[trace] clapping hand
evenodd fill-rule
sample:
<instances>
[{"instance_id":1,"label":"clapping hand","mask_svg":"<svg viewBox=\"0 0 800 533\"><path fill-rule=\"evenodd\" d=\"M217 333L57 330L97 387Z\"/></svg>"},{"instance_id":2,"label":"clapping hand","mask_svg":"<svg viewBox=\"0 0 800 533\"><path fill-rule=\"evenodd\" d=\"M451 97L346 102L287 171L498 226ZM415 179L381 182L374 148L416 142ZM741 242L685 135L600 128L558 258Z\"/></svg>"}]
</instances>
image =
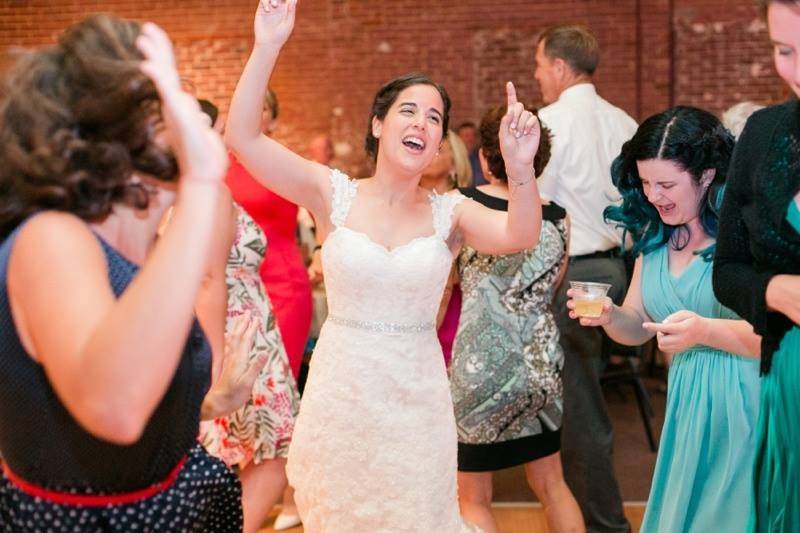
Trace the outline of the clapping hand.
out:
<instances>
[{"instance_id":1,"label":"clapping hand","mask_svg":"<svg viewBox=\"0 0 800 533\"><path fill-rule=\"evenodd\" d=\"M228 167L228 157L220 135L209 127L195 98L182 90L177 70L171 41L165 32L154 23L144 23L135 44L145 59L140 63L140 69L154 84L161 100L161 107L168 141L175 154L183 177L188 180L210 183L221 183Z\"/></svg>"},{"instance_id":2,"label":"clapping hand","mask_svg":"<svg viewBox=\"0 0 800 533\"><path fill-rule=\"evenodd\" d=\"M254 22L255 45L264 44L280 48L288 39L294 27L297 0L261 0L257 9Z\"/></svg>"},{"instance_id":3,"label":"clapping hand","mask_svg":"<svg viewBox=\"0 0 800 533\"><path fill-rule=\"evenodd\" d=\"M704 343L708 330L708 320L688 310L681 310L670 315L660 323L650 322L643 322L642 327L648 331L655 333L659 349L668 354L672 354L685 351L693 347Z\"/></svg>"},{"instance_id":4,"label":"clapping hand","mask_svg":"<svg viewBox=\"0 0 800 533\"><path fill-rule=\"evenodd\" d=\"M537 117L529 111L525 110L523 104L517 100L516 90L512 82L508 82L506 86L507 100L507 111L500 124L499 137L501 151L510 179L517 182L527 180L533 174L533 161L538 150L541 134L541 128Z\"/></svg>"},{"instance_id":5,"label":"clapping hand","mask_svg":"<svg viewBox=\"0 0 800 533\"><path fill-rule=\"evenodd\" d=\"M220 364L221 368L219 376L215 380L203 403L201 416L204 420L228 414L241 406L250 398L254 384L257 378L267 361L267 354L261 354L251 360L250 356L256 332L261 325L260 320L252 318L251 313L247 312L233 319L233 324L230 332L226 335L223 359Z\"/></svg>"}]
</instances>

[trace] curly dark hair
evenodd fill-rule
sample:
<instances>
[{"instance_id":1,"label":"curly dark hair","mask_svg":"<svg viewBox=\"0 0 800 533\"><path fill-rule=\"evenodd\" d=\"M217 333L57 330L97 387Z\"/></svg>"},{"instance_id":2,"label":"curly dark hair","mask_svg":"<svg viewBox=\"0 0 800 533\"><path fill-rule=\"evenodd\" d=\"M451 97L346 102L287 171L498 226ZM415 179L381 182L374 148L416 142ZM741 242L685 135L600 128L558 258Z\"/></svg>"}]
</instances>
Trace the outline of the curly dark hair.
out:
<instances>
[{"instance_id":1,"label":"curly dark hair","mask_svg":"<svg viewBox=\"0 0 800 533\"><path fill-rule=\"evenodd\" d=\"M4 200L0 206L0 236L5 236L25 218L38 211L49 209L70 212L85 220L98 220L108 215L116 202L143 208L148 205L149 195L143 185L131 179L133 172L141 172L169 182L177 178L177 163L171 152L154 144L154 137L160 127L160 102L154 86L138 69L142 58L134 43L140 32L140 24L106 15L93 15L67 29L52 46L27 53L19 58L5 78L0 105L0 193Z\"/></svg>"},{"instance_id":2,"label":"curly dark hair","mask_svg":"<svg viewBox=\"0 0 800 533\"><path fill-rule=\"evenodd\" d=\"M700 223L707 235L717 238L719 212L735 140L732 135L713 114L697 108L686 106L677 106L650 117L641 124L632 139L623 144L620 155L612 162L612 180L624 199L621 205L607 207L604 212L605 220L614 222L632 236L633 242L631 253L635 255L648 253L669 242L677 249L685 247L689 240L689 229L685 226L671 226L663 223L656 209L646 198L638 171L637 161L656 159L671 161L690 174L698 186L705 170L714 169L714 178L701 199L699 214ZM708 261L713 255L713 245L701 254Z\"/></svg>"},{"instance_id":3,"label":"curly dark hair","mask_svg":"<svg viewBox=\"0 0 800 533\"><path fill-rule=\"evenodd\" d=\"M487 161L490 170L493 176L504 181L508 179L504 162L500 148L499 139L499 130L501 121L507 110L507 106L501 105L490 109L484 114L481 120L479 129L480 149ZM533 162L534 175L539 178L551 157L551 132L542 122L541 126L542 130L539 147ZM538 108L525 105L525 109L538 116Z\"/></svg>"},{"instance_id":4,"label":"curly dark hair","mask_svg":"<svg viewBox=\"0 0 800 533\"><path fill-rule=\"evenodd\" d=\"M428 85L434 87L439 93L443 101L442 134L444 139L449 126L449 113L451 106L451 100L444 87L433 81L423 73L410 73L389 81L379 89L374 98L367 126L365 141L365 151L375 162L380 141L372 134L372 121L376 116L379 120L383 120L391 107L403 90L416 85Z\"/></svg>"}]
</instances>

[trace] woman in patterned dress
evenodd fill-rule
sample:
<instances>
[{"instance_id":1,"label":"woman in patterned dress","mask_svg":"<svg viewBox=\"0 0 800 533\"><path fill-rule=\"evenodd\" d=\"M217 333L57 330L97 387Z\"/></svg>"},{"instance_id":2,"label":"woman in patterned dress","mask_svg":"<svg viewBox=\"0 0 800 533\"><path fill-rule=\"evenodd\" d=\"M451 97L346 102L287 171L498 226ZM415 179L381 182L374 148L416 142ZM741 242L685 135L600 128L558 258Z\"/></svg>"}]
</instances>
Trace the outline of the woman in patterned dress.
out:
<instances>
[{"instance_id":1,"label":"woman in patterned dress","mask_svg":"<svg viewBox=\"0 0 800 533\"><path fill-rule=\"evenodd\" d=\"M213 376L217 376L219 344L241 316L253 316L259 324L248 358L251 364L258 361L262 368L245 404L235 412L201 424L200 440L209 452L221 459L229 466L238 466L243 492L244 532L255 531L260 527L286 484L285 461L298 407L299 397L271 304L259 275L266 251L267 242L264 233L248 213L232 199L230 191L224 185L217 211L217 225L208 274L198 299L197 312L204 329L211 340L212 350L215 354ZM214 126L218 116L217 108L212 102L200 100L201 107Z\"/></svg>"},{"instance_id":2,"label":"woman in patterned dress","mask_svg":"<svg viewBox=\"0 0 800 533\"><path fill-rule=\"evenodd\" d=\"M493 471L523 464L529 484L544 506L550 528L555 531L583 531L584 527L578 506L563 478L559 451L562 412L561 391L561 371L563 360L558 331L550 308L553 295L566 269L568 222L565 211L554 203L542 207L543 222L539 244L535 248L505 255L483 254L465 245L458 256L458 270L464 297L450 371L450 380L458 430L459 497L462 514L489 533L498 531L491 512ZM479 154L482 170L490 183L474 189L462 189L462 193L492 209L507 211L509 193L503 158L499 148L498 131L505 109L498 106L485 114L480 125L481 147ZM534 163L534 175L540 175L550 156L549 132L545 127Z\"/></svg>"},{"instance_id":3,"label":"woman in patterned dress","mask_svg":"<svg viewBox=\"0 0 800 533\"><path fill-rule=\"evenodd\" d=\"M299 408L299 397L270 302L259 275L259 269L266 253L267 243L263 232L251 217L227 195L223 208L227 210L220 218L228 221L227 227L219 227L222 234L231 233L232 244L222 249L227 250L224 272L224 285L208 287L208 293L222 288L222 296L210 296L205 299L205 309L198 309L205 326L214 320L212 315L225 313L228 330L235 318L248 312L259 320L260 324L250 356L251 360L266 356L266 363L260 373L247 403L232 414L201 424L201 441L211 454L221 459L230 466L237 466L242 485L245 532L256 531L264 521L286 486L285 464L296 415ZM215 322L221 322L219 315Z\"/></svg>"}]
</instances>

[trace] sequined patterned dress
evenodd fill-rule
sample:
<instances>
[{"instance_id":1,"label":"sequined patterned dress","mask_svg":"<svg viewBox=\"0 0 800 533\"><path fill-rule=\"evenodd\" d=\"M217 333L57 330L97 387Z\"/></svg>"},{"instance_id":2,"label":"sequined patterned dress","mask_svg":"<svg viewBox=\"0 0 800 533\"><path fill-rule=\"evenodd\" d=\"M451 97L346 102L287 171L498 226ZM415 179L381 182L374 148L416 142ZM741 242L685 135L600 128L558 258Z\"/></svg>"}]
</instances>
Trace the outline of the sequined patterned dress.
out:
<instances>
[{"instance_id":1,"label":"sequined patterned dress","mask_svg":"<svg viewBox=\"0 0 800 533\"><path fill-rule=\"evenodd\" d=\"M566 250L566 212L555 204L543 207L543 221L539 245L532 249L505 255L482 254L468 247L463 248L457 260L463 300L450 370L450 381L458 429L459 471L493 471L529 462L560 450L560 431L562 416L561 370L563 366L563 353L559 343L559 334L551 309L555 285ZM477 189L464 192L483 205L498 210L507 210L507 201L488 195Z\"/></svg>"},{"instance_id":2,"label":"sequined patterned dress","mask_svg":"<svg viewBox=\"0 0 800 533\"><path fill-rule=\"evenodd\" d=\"M356 532L423 532L454 533L470 530L461 521L457 500L456 428L442 352L433 325L453 257L445 239L449 238L453 208L464 197L458 194L431 195L434 233L389 250L345 225L350 203L357 193L357 183L335 169L331 174L333 201L331 218L334 228L323 245L322 254L329 310L314 353L286 469L306 531L311 533Z\"/></svg>"},{"instance_id":3,"label":"sequined patterned dress","mask_svg":"<svg viewBox=\"0 0 800 533\"><path fill-rule=\"evenodd\" d=\"M201 424L201 442L214 455L222 459L229 465L243 466L252 461L258 464L264 460L287 456L299 403L299 396L270 303L259 274L259 268L265 256L267 244L264 234L251 217L237 204L236 234L226 267L226 283L228 291L228 326L233 318L247 311L260 319L262 327L257 331L251 355L251 360L263 353L268 353L268 360L257 380L250 401L233 413Z\"/></svg>"}]
</instances>

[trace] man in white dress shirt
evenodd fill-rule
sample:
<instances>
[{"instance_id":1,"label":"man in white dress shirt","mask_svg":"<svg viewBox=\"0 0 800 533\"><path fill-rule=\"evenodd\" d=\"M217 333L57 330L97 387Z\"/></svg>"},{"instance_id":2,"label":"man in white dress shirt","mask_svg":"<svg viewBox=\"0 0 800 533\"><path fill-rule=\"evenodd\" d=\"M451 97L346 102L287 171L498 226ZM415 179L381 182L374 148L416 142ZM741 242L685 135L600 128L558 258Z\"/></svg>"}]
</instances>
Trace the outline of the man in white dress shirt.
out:
<instances>
[{"instance_id":1,"label":"man in white dress shirt","mask_svg":"<svg viewBox=\"0 0 800 533\"><path fill-rule=\"evenodd\" d=\"M620 232L604 222L603 211L605 207L620 200L619 193L611 182L610 165L620 152L622 144L634 135L638 125L631 117L599 96L592 82L592 76L598 64L599 50L597 40L588 29L578 26L556 26L543 31L537 44L535 77L547 106L539 110L539 117L552 132L552 156L538 183L541 195L566 209L571 221L569 249L570 267L553 305L565 354L563 374L564 417L562 431L562 453L565 477L579 504L589 532L628 532L630 527L623 513L622 503L612 461L612 428L599 380L606 363L603 353L603 338L601 328L582 327L577 321L569 318L565 303L570 280L604 282L613 285L609 295L619 304L627 286L625 266L618 253L621 242Z\"/></svg>"}]
</instances>

